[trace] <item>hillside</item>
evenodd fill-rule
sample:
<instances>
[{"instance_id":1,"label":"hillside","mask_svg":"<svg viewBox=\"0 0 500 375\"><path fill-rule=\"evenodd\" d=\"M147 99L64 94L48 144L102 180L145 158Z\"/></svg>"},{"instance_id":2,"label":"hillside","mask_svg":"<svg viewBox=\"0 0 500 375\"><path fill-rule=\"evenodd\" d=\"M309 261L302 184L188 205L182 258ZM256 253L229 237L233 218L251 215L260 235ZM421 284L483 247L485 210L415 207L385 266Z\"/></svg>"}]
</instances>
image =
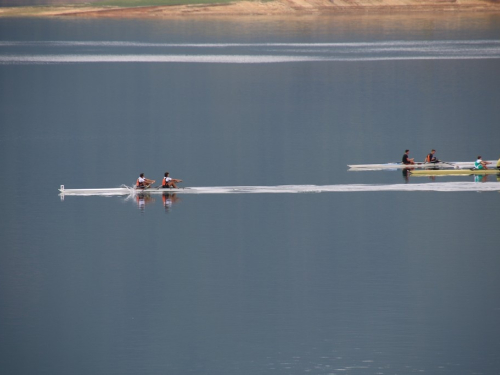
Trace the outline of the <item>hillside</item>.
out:
<instances>
[{"instance_id":1,"label":"hillside","mask_svg":"<svg viewBox=\"0 0 500 375\"><path fill-rule=\"evenodd\" d=\"M317 15L353 12L375 13L380 12L434 12L463 11L500 12L500 0L284 0L256 1L211 2L205 0L205 4L184 2L179 5L133 6L95 5L97 4L59 6L0 8L0 17L39 17L56 16L89 17L138 18L161 18L199 16L238 16ZM108 4L113 4L113 0L111 0Z\"/></svg>"}]
</instances>

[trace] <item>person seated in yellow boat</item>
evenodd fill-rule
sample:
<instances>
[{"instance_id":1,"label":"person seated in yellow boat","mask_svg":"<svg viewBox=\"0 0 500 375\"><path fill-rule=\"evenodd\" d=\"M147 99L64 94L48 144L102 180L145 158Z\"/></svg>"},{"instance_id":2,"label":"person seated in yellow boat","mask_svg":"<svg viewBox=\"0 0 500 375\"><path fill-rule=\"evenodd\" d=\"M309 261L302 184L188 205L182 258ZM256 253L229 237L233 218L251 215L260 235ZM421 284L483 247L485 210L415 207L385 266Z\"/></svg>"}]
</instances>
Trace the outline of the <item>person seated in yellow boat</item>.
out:
<instances>
[{"instance_id":1,"label":"person seated in yellow boat","mask_svg":"<svg viewBox=\"0 0 500 375\"><path fill-rule=\"evenodd\" d=\"M140 188L143 189L149 187L150 185L155 183L155 180L148 179L144 177L144 173L141 173L136 183L136 188Z\"/></svg>"},{"instance_id":2,"label":"person seated in yellow boat","mask_svg":"<svg viewBox=\"0 0 500 375\"><path fill-rule=\"evenodd\" d=\"M499 169L500 171L500 157L499 160L498 160L496 165L497 169Z\"/></svg>"},{"instance_id":3,"label":"person seated in yellow boat","mask_svg":"<svg viewBox=\"0 0 500 375\"><path fill-rule=\"evenodd\" d=\"M164 177L162 183L162 188L177 188L176 182L177 183L182 182L182 180L178 179L174 179L170 177L169 176L169 172L165 172Z\"/></svg>"},{"instance_id":4,"label":"person seated in yellow boat","mask_svg":"<svg viewBox=\"0 0 500 375\"><path fill-rule=\"evenodd\" d=\"M483 161L481 156L478 156L478 157L474 164L475 169L484 169L484 170L488 169L487 164L490 164L490 162L487 162Z\"/></svg>"}]
</instances>

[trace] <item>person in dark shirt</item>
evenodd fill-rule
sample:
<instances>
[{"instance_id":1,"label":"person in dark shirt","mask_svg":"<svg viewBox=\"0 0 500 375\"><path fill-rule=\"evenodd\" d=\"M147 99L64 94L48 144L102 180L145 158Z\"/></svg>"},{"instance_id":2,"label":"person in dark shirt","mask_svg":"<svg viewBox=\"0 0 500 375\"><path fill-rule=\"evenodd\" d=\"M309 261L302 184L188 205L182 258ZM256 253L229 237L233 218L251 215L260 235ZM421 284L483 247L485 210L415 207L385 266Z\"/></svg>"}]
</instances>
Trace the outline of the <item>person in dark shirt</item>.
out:
<instances>
[{"instance_id":1,"label":"person in dark shirt","mask_svg":"<svg viewBox=\"0 0 500 375\"><path fill-rule=\"evenodd\" d=\"M414 164L414 160L413 158L409 158L409 150L407 149L404 154L402 158L402 164L408 165L410 164Z\"/></svg>"}]
</instances>

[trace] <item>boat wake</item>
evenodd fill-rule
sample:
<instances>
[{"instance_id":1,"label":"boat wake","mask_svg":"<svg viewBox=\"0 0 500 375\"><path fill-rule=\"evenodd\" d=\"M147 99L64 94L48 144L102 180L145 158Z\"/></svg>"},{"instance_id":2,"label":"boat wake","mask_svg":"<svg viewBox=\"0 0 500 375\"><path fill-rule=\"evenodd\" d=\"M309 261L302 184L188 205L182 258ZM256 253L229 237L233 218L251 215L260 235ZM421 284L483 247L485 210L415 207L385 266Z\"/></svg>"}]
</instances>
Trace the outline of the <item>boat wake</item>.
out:
<instances>
[{"instance_id":1,"label":"boat wake","mask_svg":"<svg viewBox=\"0 0 500 375\"><path fill-rule=\"evenodd\" d=\"M124 42L108 41L0 41L0 64L60 64L83 63L198 63L223 64L227 63L242 64L316 62L394 61L417 60L449 60L494 59L500 58L500 40L472 40L468 41L454 40L436 41L389 41L350 43L195 43L189 44ZM34 47L38 53L31 53Z\"/></svg>"},{"instance_id":2,"label":"boat wake","mask_svg":"<svg viewBox=\"0 0 500 375\"><path fill-rule=\"evenodd\" d=\"M106 189L65 189L61 192L60 196L123 196L125 195L175 193L186 194L278 194L301 193L354 192L376 192L391 191L414 192L423 191L446 192L473 192L500 191L500 182L443 182L438 183L398 184L349 184L327 185L288 185L266 186L229 186L207 187L192 187L176 189L150 189L142 191L138 191L130 187L126 187Z\"/></svg>"}]
</instances>

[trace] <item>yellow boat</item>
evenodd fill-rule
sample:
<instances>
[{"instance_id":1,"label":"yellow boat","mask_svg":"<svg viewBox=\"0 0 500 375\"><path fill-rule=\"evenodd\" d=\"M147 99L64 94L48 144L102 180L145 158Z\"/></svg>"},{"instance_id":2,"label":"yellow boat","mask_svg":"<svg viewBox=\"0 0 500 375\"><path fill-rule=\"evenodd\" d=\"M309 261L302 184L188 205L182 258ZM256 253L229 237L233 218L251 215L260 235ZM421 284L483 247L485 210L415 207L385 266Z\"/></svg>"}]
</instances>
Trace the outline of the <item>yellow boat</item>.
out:
<instances>
[{"instance_id":1,"label":"yellow boat","mask_svg":"<svg viewBox=\"0 0 500 375\"><path fill-rule=\"evenodd\" d=\"M446 175L450 176L469 175L489 175L500 174L500 170L495 168L493 169L447 169L425 170L414 170L409 172L413 176L429 176Z\"/></svg>"}]
</instances>

